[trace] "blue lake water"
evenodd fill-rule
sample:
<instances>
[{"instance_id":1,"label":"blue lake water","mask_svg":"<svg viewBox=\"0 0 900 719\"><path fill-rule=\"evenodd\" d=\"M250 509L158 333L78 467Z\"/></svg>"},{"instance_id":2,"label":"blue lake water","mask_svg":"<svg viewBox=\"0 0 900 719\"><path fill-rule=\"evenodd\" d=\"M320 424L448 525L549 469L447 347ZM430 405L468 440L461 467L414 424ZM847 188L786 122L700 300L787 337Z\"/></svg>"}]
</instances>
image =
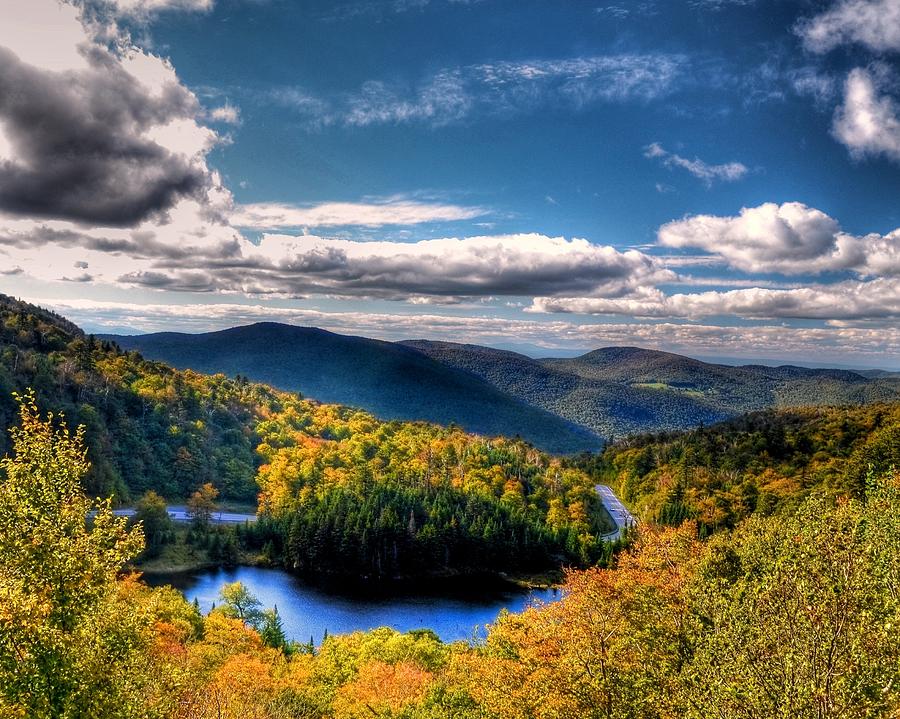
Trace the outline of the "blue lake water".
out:
<instances>
[{"instance_id":1,"label":"blue lake water","mask_svg":"<svg viewBox=\"0 0 900 719\"><path fill-rule=\"evenodd\" d=\"M484 625L494 622L503 608L516 613L535 601L546 602L557 600L561 594L556 589L522 590L512 585L501 585L489 580L462 579L452 583L444 582L440 591L431 589L390 594L383 591L336 592L307 584L293 575L278 569L242 566L226 569L216 569L195 573L144 576L150 585L170 584L181 590L189 601L197 599L204 614L220 601L219 592L224 584L241 580L259 599L265 607L277 606L288 638L305 643L311 638L318 644L325 633L337 634L388 626L402 632L424 628L432 629L444 641L467 640L482 634Z\"/></svg>"}]
</instances>

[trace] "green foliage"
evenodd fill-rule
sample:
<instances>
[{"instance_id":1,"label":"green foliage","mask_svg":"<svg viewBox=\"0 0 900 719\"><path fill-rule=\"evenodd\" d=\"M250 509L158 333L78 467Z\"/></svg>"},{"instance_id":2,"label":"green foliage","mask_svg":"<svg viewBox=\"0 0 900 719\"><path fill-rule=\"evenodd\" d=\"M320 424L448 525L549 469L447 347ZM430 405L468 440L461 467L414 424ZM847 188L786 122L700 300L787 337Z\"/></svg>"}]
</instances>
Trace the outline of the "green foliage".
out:
<instances>
[{"instance_id":1,"label":"green foliage","mask_svg":"<svg viewBox=\"0 0 900 719\"><path fill-rule=\"evenodd\" d=\"M564 561L580 565L607 558L608 549L600 536L610 529L589 476L539 452L520 441L481 438L423 423L380 422L367 413L285 397L280 412L257 425L264 464L260 471L261 507L267 515L254 530L259 545L276 539L283 564L298 571L382 578L450 570L487 570L546 567Z\"/></svg>"},{"instance_id":2,"label":"green foliage","mask_svg":"<svg viewBox=\"0 0 900 719\"><path fill-rule=\"evenodd\" d=\"M173 524L167 510L167 506L165 500L153 490L148 490L136 504L135 509L134 522L140 522L145 539L146 548L144 553L145 557L155 557L167 541L173 529Z\"/></svg>"},{"instance_id":3,"label":"green foliage","mask_svg":"<svg viewBox=\"0 0 900 719\"><path fill-rule=\"evenodd\" d=\"M873 470L879 475L900 464L900 404L875 404L863 407L809 408L760 412L709 427L677 433L637 436L610 445L600 457L583 456L575 463L618 489L624 500L646 520L675 525L688 518L698 520L702 534L733 527L751 514L767 515L796 508L809 493L817 489L833 496L844 495L859 497L864 491L867 474Z\"/></svg>"},{"instance_id":4,"label":"green foliage","mask_svg":"<svg viewBox=\"0 0 900 719\"><path fill-rule=\"evenodd\" d=\"M227 498L247 500L255 496L254 476L257 464L252 428L260 409L274 401L274 393L260 386L188 372L179 372L158 363L148 362L135 353L125 353L114 344L85 335L76 326L46 310L0 295L0 427L12 426L16 411L10 392L34 388L39 403L65 413L70 420L84 426L91 465L84 482L90 494L114 497L125 503L151 489L170 499L184 498L205 482L213 482ZM9 449L5 434L0 432L0 455Z\"/></svg>"},{"instance_id":5,"label":"green foliage","mask_svg":"<svg viewBox=\"0 0 900 719\"><path fill-rule=\"evenodd\" d=\"M777 522L754 517L734 534L712 544L692 594L694 610L705 626L695 641L692 665L685 679L698 718L715 711L722 717L863 717L883 715L897 704L898 660L895 626L900 614L894 571L899 564L897 485L876 488L870 501L830 501L818 495L804 502L796 513Z\"/></svg>"},{"instance_id":6,"label":"green foliage","mask_svg":"<svg viewBox=\"0 0 900 719\"><path fill-rule=\"evenodd\" d=\"M143 618L119 599L116 576L123 563L138 554L144 546L140 528L127 529L126 520L113 515L107 502L91 502L82 494L81 481L88 469L81 430L73 436L50 417L45 420L39 416L32 394L20 401L20 426L12 429L13 456L0 460L0 670L0 715L33 719L87 719L91 717L134 717L147 715L136 695L141 679Z\"/></svg>"},{"instance_id":7,"label":"green foliage","mask_svg":"<svg viewBox=\"0 0 900 719\"><path fill-rule=\"evenodd\" d=\"M222 603L219 609L224 615L231 618L238 619L252 627L259 627L265 619L260 600L240 581L223 585L219 597Z\"/></svg>"},{"instance_id":8,"label":"green foliage","mask_svg":"<svg viewBox=\"0 0 900 719\"><path fill-rule=\"evenodd\" d=\"M276 606L274 608L263 610L260 626L260 636L264 644L271 648L285 650L288 646L281 619Z\"/></svg>"}]
</instances>

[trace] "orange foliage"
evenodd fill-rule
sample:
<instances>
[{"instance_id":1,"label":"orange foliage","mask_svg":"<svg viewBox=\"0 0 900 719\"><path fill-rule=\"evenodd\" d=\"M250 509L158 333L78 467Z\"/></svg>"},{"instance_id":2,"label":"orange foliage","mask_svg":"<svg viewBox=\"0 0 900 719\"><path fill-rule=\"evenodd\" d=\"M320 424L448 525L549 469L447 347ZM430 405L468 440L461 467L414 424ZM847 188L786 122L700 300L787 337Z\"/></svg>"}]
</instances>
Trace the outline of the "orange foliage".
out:
<instances>
[{"instance_id":1,"label":"orange foliage","mask_svg":"<svg viewBox=\"0 0 900 719\"><path fill-rule=\"evenodd\" d=\"M338 692L335 701L335 716L341 719L360 719L364 717L381 716L401 711L405 708L418 702L424 697L433 677L431 673L410 662L400 662L392 665L378 660L363 664L356 679L345 685Z\"/></svg>"}]
</instances>

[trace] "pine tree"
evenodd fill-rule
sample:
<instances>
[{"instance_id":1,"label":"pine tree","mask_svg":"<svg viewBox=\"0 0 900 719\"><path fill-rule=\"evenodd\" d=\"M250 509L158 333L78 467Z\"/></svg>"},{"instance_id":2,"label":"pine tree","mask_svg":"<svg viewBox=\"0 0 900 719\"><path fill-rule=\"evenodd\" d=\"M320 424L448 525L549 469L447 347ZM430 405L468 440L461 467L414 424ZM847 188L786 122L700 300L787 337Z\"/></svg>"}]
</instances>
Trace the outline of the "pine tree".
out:
<instances>
[{"instance_id":1,"label":"pine tree","mask_svg":"<svg viewBox=\"0 0 900 719\"><path fill-rule=\"evenodd\" d=\"M285 650L287 644L287 640L284 631L282 622L276 606L272 609L268 609L263 612L262 627L260 631L260 635L265 645L273 648Z\"/></svg>"}]
</instances>

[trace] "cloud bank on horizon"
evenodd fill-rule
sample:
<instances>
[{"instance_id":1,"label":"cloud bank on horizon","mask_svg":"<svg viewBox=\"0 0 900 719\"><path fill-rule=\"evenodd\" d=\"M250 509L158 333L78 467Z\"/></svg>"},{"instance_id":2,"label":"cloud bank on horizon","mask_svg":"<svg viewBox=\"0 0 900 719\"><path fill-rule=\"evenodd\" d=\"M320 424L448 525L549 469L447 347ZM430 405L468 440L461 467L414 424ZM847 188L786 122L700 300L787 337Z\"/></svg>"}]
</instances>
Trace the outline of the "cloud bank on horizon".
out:
<instances>
[{"instance_id":1,"label":"cloud bank on horizon","mask_svg":"<svg viewBox=\"0 0 900 719\"><path fill-rule=\"evenodd\" d=\"M639 344L690 353L900 366L900 29L900 0L836 0L811 13L805 3L780 2L778 28L765 18L774 0L727 1L594 7L584 19L601 38L586 48L573 10L501 2L313 4L305 11L280 3L197 0L0 0L0 291L52 305L95 330L211 329L265 318L391 338L418 336L534 347L585 348L607 344ZM295 19L335 42L358 43L343 64L330 69L313 53L288 56L276 33ZM254 63L207 62L208 42L236 43L249 31L271 39L271 54ZM439 25L477 30L465 48L423 45L414 38ZM488 28L510 16L518 21L507 43L496 43ZM548 22L574 37L541 46L535 38ZM736 51L707 39L724 31L743 39Z\"/></svg>"}]
</instances>

